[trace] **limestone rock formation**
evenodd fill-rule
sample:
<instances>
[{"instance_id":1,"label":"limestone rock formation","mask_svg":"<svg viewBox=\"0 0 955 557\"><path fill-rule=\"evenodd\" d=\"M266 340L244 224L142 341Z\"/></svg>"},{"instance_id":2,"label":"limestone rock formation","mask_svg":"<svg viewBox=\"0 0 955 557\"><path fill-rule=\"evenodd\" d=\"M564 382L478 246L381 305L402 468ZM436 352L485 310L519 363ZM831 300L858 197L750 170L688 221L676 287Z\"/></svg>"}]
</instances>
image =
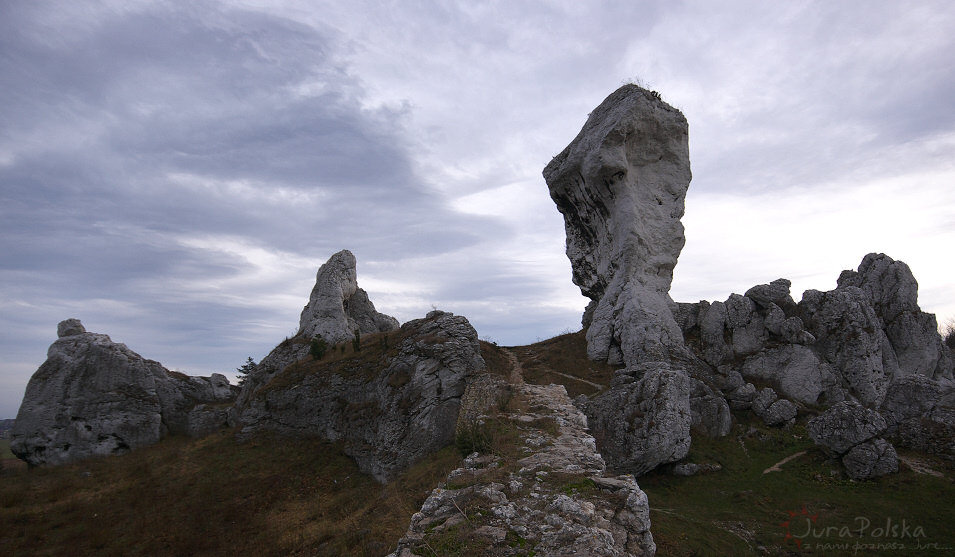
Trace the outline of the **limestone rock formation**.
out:
<instances>
[{"instance_id":1,"label":"limestone rock formation","mask_svg":"<svg viewBox=\"0 0 955 557\"><path fill-rule=\"evenodd\" d=\"M825 412L807 423L807 430L812 440L834 458L840 458L852 479L868 479L898 471L898 458L894 447L887 441L880 437L887 429L886 421L877 411L865 407L854 401L843 401L833 406Z\"/></svg>"},{"instance_id":2,"label":"limestone rock formation","mask_svg":"<svg viewBox=\"0 0 955 557\"><path fill-rule=\"evenodd\" d=\"M462 396L467 385L484 367L476 332L466 319L449 313L434 311L425 318L405 323L398 332L371 340L373 346L362 349L361 356L325 363L308 358L285 367L256 389L242 392L247 395L237 406L234 422L241 427L241 437L264 431L297 436L316 436L330 441L343 443L344 451L356 461L361 469L383 482L453 440Z\"/></svg>"},{"instance_id":3,"label":"limestone rock formation","mask_svg":"<svg viewBox=\"0 0 955 557\"><path fill-rule=\"evenodd\" d=\"M122 344L112 342L107 335L87 332L78 319L69 319L58 324L58 338L48 350L48 357L30 379L12 433L11 450L20 458L33 465L66 463L90 457L123 453L158 442L165 434L200 434L225 425L225 414L219 405L232 403L237 393L224 376L215 373L212 377L192 377L165 369L160 363L143 358ZM197 420L204 419L203 427L190 427L190 420Z\"/></svg>"},{"instance_id":4,"label":"limestone rock formation","mask_svg":"<svg viewBox=\"0 0 955 557\"><path fill-rule=\"evenodd\" d=\"M955 387L943 384L926 376L917 374L908 376L896 381L890 386L879 412L885 417L888 435L902 446L931 453L950 460L955 460Z\"/></svg>"},{"instance_id":5,"label":"limestone rock formation","mask_svg":"<svg viewBox=\"0 0 955 557\"><path fill-rule=\"evenodd\" d=\"M364 290L357 286L357 260L349 250L342 250L331 257L319 268L309 301L301 313L298 333L294 337L281 343L259 362L254 371L247 375L236 403L236 408L244 408L248 403L250 396L290 364L307 357L309 353L309 341L319 336L329 347L339 344L352 342L357 331L358 336L397 330L400 325L395 318L378 312ZM230 412L230 423L237 425L236 409Z\"/></svg>"},{"instance_id":6,"label":"limestone rock formation","mask_svg":"<svg viewBox=\"0 0 955 557\"><path fill-rule=\"evenodd\" d=\"M466 529L468 538L481 540L486 555L512 555L516 546L526 547L539 557L555 557L569 555L601 555L611 557L651 557L656 549L651 532L648 498L631 475L608 474L593 437L587 433L587 419L571 402L563 385L511 385L516 397L521 397L528 409L497 417L514 424L519 434L523 457L513 464L491 454L473 453L464 460L464 466L450 473L446 483L433 490L418 512L414 514L406 534L390 557L413 557L433 553L434 538L447 535L453 528ZM557 424L556 431L543 431L536 425L545 421ZM486 384L492 397L499 387L490 381L475 384ZM579 490L569 489L568 484L586 486ZM476 400L488 398L475 392Z\"/></svg>"},{"instance_id":7,"label":"limestone rock formation","mask_svg":"<svg viewBox=\"0 0 955 557\"><path fill-rule=\"evenodd\" d=\"M645 361L664 361L686 353L682 333L671 312L669 292L674 266L685 242L684 229L680 221L684 213L684 200L691 177L688 152L688 125L682 114L650 92L634 85L625 85L610 95L591 114L578 136L544 168L543 174L553 200L564 217L567 238L566 251L572 265L574 282L591 301L584 315L590 359L633 365Z\"/></svg>"},{"instance_id":8,"label":"limestone rock formation","mask_svg":"<svg viewBox=\"0 0 955 557\"><path fill-rule=\"evenodd\" d=\"M350 341L354 336L356 331L362 334L369 334L396 330L399 326L398 321L394 318L376 311L366 292L357 286L357 264L355 256L349 250L342 250L334 255L318 269L315 283L308 302L301 315L298 335L310 339L320 335L329 345Z\"/></svg>"},{"instance_id":9,"label":"limestone rock formation","mask_svg":"<svg viewBox=\"0 0 955 557\"><path fill-rule=\"evenodd\" d=\"M658 362L635 366L617 372L611 389L595 398L587 404L586 411L592 432L600 445L603 455L612 467L639 476L663 464L678 461L688 454L691 440L690 431L693 420L690 401L694 381L681 369L673 369L667 363Z\"/></svg>"},{"instance_id":10,"label":"limestone rock formation","mask_svg":"<svg viewBox=\"0 0 955 557\"><path fill-rule=\"evenodd\" d=\"M866 255L856 271L844 271L838 279L838 288L859 287L884 325L884 331L896 359L900 376L919 374L935 379L952 379L952 365L951 354L940 337L935 316L921 311L917 303L918 285L909 267L901 261L896 261L884 254L871 253Z\"/></svg>"},{"instance_id":11,"label":"limestone rock formation","mask_svg":"<svg viewBox=\"0 0 955 557\"><path fill-rule=\"evenodd\" d=\"M742 296L733 293L725 302L676 304L674 313L690 348L703 360L723 373L738 371L745 380L767 383L781 396L799 404L828 406L849 398L878 409L892 383L914 374L934 379L945 385L952 385L952 360L937 331L935 317L920 311L917 302L917 283L906 265L883 254L868 254L856 271L843 271L836 289L826 292L808 290L797 305L789 294L790 281L783 279L751 288Z\"/></svg>"}]
</instances>

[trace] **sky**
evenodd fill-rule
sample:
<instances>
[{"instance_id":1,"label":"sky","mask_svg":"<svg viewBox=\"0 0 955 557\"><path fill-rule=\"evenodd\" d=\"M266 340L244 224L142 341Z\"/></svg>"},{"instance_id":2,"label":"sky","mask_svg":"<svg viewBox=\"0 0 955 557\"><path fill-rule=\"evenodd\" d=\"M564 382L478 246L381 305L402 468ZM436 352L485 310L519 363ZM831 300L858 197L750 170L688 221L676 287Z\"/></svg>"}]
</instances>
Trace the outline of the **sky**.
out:
<instances>
[{"instance_id":1,"label":"sky","mask_svg":"<svg viewBox=\"0 0 955 557\"><path fill-rule=\"evenodd\" d=\"M797 301L806 289L830 290L843 269L856 268L868 252L881 252L908 263L920 284L919 303L943 324L955 316L955 187L955 5L947 1L608 1L396 2L261 0L221 2L3 0L0 14L0 418L15 416L28 379L44 360L59 321L72 317L166 367L194 375L233 374L251 356L257 361L296 329L319 266L341 248L356 253L359 282L379 310L406 322L437 308L466 316L483 339L516 346L578 329L586 301L572 282L561 216L549 196L540 171L577 135L591 109L625 82L653 88L688 117L692 176L683 222L687 237L670 294L677 301L719 300L781 277L791 279Z\"/></svg>"}]
</instances>

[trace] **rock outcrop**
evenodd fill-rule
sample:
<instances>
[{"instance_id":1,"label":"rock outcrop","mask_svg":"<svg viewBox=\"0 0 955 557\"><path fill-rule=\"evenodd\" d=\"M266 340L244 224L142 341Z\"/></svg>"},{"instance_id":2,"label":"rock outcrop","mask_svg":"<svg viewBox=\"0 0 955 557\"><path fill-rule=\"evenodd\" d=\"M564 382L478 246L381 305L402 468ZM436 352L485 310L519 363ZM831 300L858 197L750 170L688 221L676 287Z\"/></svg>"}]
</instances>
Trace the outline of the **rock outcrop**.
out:
<instances>
[{"instance_id":1,"label":"rock outcrop","mask_svg":"<svg viewBox=\"0 0 955 557\"><path fill-rule=\"evenodd\" d=\"M876 411L865 407L854 401L843 401L833 406L824 413L808 422L807 429L811 439L832 457L841 460L851 478L858 480L870 479L898 471L898 456L892 444L880 437L887 429L885 419Z\"/></svg>"},{"instance_id":2,"label":"rock outcrop","mask_svg":"<svg viewBox=\"0 0 955 557\"><path fill-rule=\"evenodd\" d=\"M241 427L241 437L264 431L296 436L313 436L343 444L344 452L354 459L362 470L384 482L429 454L453 442L462 396L468 383L485 367L476 332L466 318L434 310L426 318L407 322L396 332L368 338L358 354L349 348L348 357L335 359L338 355L333 351L322 361L315 361L310 357L286 366L255 390L249 390L243 404L237 407L234 422Z\"/></svg>"},{"instance_id":3,"label":"rock outcrop","mask_svg":"<svg viewBox=\"0 0 955 557\"><path fill-rule=\"evenodd\" d=\"M236 408L245 408L252 394L290 364L308 357L310 340L320 337L329 348L342 343L349 343L355 338L356 332L359 336L398 330L400 324L395 318L378 312L364 290L357 286L357 260L349 250L343 250L331 256L319 269L308 301L301 314L298 332L293 337L281 343L259 362L255 370L246 376L236 404ZM236 424L236 415L233 410L230 420Z\"/></svg>"},{"instance_id":4,"label":"rock outcrop","mask_svg":"<svg viewBox=\"0 0 955 557\"><path fill-rule=\"evenodd\" d=\"M906 265L883 254L868 254L856 271L843 271L836 289L826 292L808 290L797 305L789 295L789 280L782 279L751 288L745 295L732 294L726 302L678 304L675 314L689 345L700 358L724 374L731 370L738 371L746 381L769 383L780 396L800 404L829 406L850 397L871 408L879 407L893 382L912 375L921 375L946 384L952 384L952 360L937 331L935 317L921 311L917 304L917 283Z\"/></svg>"},{"instance_id":5,"label":"rock outcrop","mask_svg":"<svg viewBox=\"0 0 955 557\"><path fill-rule=\"evenodd\" d=\"M431 543L456 531L489 555L533 554L542 557L555 557L569 555L595 555L627 557L648 557L655 554L656 547L650 532L649 500L632 475L609 474L592 436L587 433L587 419L571 402L563 385L526 385L520 382L509 387L527 409L504 413L493 418L517 431L522 455L514 462L496 455L475 453L465 458L463 467L451 472L446 483L433 490L418 512L414 515L406 534L390 557L412 557L433 553ZM492 381L474 383L489 388L487 395L474 391L469 395L483 401L499 392L499 386ZM474 416L475 424L491 417Z\"/></svg>"},{"instance_id":6,"label":"rock outcrop","mask_svg":"<svg viewBox=\"0 0 955 557\"><path fill-rule=\"evenodd\" d=\"M397 330L400 324L393 317L377 312L365 291L358 287L357 278L357 262L355 257L349 250L342 250L334 255L318 269L315 283L308 302L301 315L298 335L309 339L319 336L330 345L350 341L357 332L362 335Z\"/></svg>"},{"instance_id":7,"label":"rock outcrop","mask_svg":"<svg viewBox=\"0 0 955 557\"><path fill-rule=\"evenodd\" d=\"M934 454L949 460L955 460L955 387L943 384L926 376L915 374L903 378L892 383L879 410L886 422L888 436L897 442L901 446Z\"/></svg>"},{"instance_id":8,"label":"rock outcrop","mask_svg":"<svg viewBox=\"0 0 955 557\"><path fill-rule=\"evenodd\" d=\"M237 391L223 375L215 374L211 377L192 377L165 369L160 363L143 358L122 344L112 342L107 335L87 332L78 319L69 319L58 324L58 338L48 350L48 358L34 374L29 382L12 431L11 451L31 465L57 465L95 456L119 454L158 442L166 434L200 435L227 425L225 408L235 399Z\"/></svg>"},{"instance_id":9,"label":"rock outcrop","mask_svg":"<svg viewBox=\"0 0 955 557\"><path fill-rule=\"evenodd\" d=\"M573 281L591 301L583 316L584 325L587 329L588 355L591 359L629 365L649 361L663 361L686 354L682 332L671 314L669 292L674 266L685 242L683 224L684 200L691 177L688 150L688 125L683 115L654 94L635 85L622 86L593 110L579 135L545 167L543 173L552 198L565 219L566 251L573 268Z\"/></svg>"},{"instance_id":10,"label":"rock outcrop","mask_svg":"<svg viewBox=\"0 0 955 557\"><path fill-rule=\"evenodd\" d=\"M692 381L683 369L673 369L667 364L660 362L631 367L617 372L611 389L588 403L586 409L590 425L604 456L613 468L639 476L663 464L678 461L688 454L691 442L690 431L692 420L690 401Z\"/></svg>"}]
</instances>

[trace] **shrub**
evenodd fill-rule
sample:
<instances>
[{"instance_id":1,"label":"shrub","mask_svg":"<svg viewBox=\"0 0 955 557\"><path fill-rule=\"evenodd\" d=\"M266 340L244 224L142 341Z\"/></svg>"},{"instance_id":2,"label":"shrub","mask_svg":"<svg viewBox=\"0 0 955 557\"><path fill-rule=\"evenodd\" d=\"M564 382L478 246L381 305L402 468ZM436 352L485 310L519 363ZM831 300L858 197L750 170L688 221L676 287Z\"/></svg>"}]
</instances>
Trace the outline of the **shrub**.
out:
<instances>
[{"instance_id":1,"label":"shrub","mask_svg":"<svg viewBox=\"0 0 955 557\"><path fill-rule=\"evenodd\" d=\"M955 318L950 318L944 327L942 334L943 339L946 346L951 350L955 350Z\"/></svg>"},{"instance_id":2,"label":"shrub","mask_svg":"<svg viewBox=\"0 0 955 557\"><path fill-rule=\"evenodd\" d=\"M321 336L317 336L311 340L310 347L310 353L314 360L321 360L324 356L327 350L327 344Z\"/></svg>"},{"instance_id":3,"label":"shrub","mask_svg":"<svg viewBox=\"0 0 955 557\"><path fill-rule=\"evenodd\" d=\"M361 350L361 344L360 331L356 330L354 334L352 341L353 351L357 352Z\"/></svg>"}]
</instances>

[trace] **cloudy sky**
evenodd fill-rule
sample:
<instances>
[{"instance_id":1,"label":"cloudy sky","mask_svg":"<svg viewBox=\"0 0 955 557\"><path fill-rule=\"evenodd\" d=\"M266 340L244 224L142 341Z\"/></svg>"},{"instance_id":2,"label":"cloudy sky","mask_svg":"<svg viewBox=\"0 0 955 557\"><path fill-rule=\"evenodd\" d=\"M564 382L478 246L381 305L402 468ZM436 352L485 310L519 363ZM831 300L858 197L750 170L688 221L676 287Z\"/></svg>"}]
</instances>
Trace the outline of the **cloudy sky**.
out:
<instances>
[{"instance_id":1,"label":"cloudy sky","mask_svg":"<svg viewBox=\"0 0 955 557\"><path fill-rule=\"evenodd\" d=\"M571 282L560 215L549 198L540 170L577 134L589 111L622 83L640 80L688 116L693 174L684 221L687 237L671 293L677 301L717 300L780 277L791 278L796 299L807 288L832 289L841 270L856 267L866 253L878 250L909 263L920 283L920 304L943 323L955 315L955 34L955 6L948 1L770 2L659 1L349 2L338 1L58 2L3 0L0 14L0 418L14 417L29 375L42 363L60 320L71 317L167 367L198 375L234 371L249 355L258 360L295 328L320 264L344 247L357 254L359 282L379 309L404 321L423 316L433 306L467 316L483 338L514 346L577 328L585 301Z\"/></svg>"}]
</instances>

